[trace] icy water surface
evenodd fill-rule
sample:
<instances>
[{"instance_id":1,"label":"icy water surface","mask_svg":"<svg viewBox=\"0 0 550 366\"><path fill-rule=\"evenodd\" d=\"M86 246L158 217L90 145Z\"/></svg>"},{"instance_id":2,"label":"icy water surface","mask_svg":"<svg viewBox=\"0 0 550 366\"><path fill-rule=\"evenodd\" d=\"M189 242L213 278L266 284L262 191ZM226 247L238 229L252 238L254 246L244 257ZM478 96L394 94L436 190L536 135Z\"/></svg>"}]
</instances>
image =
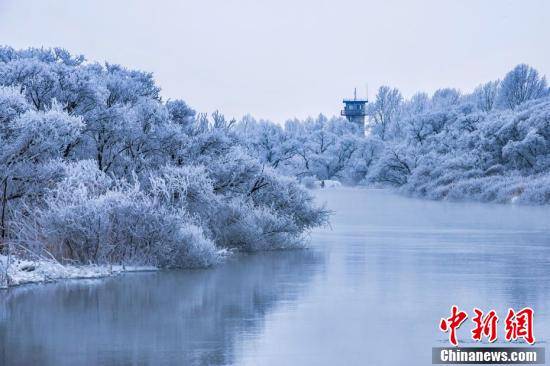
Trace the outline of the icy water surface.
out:
<instances>
[{"instance_id":1,"label":"icy water surface","mask_svg":"<svg viewBox=\"0 0 550 366\"><path fill-rule=\"evenodd\" d=\"M503 319L507 308L533 307L535 311L535 334L538 344L548 348L546 341L550 336L550 208L436 202L409 199L379 190L336 189L316 192L319 201L325 201L334 212L332 227L314 231L309 250L267 253L236 258L221 266L206 270L134 274L101 280L67 282L42 286L28 286L0 293L0 365L385 365L430 365L432 346L447 346L447 336L437 330L439 319L449 314L451 305L455 303L470 314L473 308L496 309ZM458 331L462 345L470 345L471 320ZM504 345L501 323L497 345Z\"/></svg>"}]
</instances>

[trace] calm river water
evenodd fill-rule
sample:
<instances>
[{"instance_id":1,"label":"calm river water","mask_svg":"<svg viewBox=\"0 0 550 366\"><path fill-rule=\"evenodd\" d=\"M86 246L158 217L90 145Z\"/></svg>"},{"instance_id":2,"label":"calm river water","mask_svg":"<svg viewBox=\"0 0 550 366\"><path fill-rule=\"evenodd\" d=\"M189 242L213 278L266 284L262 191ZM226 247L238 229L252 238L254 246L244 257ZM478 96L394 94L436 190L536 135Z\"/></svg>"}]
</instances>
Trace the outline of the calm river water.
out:
<instances>
[{"instance_id":1,"label":"calm river water","mask_svg":"<svg viewBox=\"0 0 550 366\"><path fill-rule=\"evenodd\" d=\"M545 346L550 333L550 208L437 202L405 198L385 191L341 188L317 191L316 196L334 211L331 228L316 230L310 237L310 249L241 256L215 268L206 270L132 274L107 279L27 286L0 293L0 365L390 365L431 365L431 347L448 346L447 335L438 331L439 318L449 316L451 304L456 304L471 315L473 307L497 310L503 321L506 309L530 306L535 310L535 335L539 346ZM458 333L461 345L472 345L469 336L472 322L468 320ZM504 345L504 334L501 321L497 346Z\"/></svg>"}]
</instances>

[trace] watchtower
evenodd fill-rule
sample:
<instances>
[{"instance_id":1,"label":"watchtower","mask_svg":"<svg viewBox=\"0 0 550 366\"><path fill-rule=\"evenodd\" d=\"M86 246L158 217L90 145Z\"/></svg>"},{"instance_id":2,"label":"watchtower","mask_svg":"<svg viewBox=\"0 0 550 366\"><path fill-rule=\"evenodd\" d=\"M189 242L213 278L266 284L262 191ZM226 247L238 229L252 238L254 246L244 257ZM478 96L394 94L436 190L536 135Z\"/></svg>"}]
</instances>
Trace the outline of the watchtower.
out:
<instances>
[{"instance_id":1,"label":"watchtower","mask_svg":"<svg viewBox=\"0 0 550 366\"><path fill-rule=\"evenodd\" d=\"M343 99L344 107L345 108L341 111L341 115L346 117L350 122L354 123L360 127L360 131L364 133L365 124L366 108L367 99L357 99L357 93L355 88L354 93L354 99Z\"/></svg>"}]
</instances>

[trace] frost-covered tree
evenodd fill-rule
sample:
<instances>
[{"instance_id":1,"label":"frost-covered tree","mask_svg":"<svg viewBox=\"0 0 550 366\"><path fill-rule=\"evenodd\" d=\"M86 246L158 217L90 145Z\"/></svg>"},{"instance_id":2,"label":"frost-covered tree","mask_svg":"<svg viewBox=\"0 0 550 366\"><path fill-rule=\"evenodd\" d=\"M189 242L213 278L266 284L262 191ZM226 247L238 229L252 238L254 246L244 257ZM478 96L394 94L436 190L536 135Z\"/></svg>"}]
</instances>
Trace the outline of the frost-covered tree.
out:
<instances>
[{"instance_id":1,"label":"frost-covered tree","mask_svg":"<svg viewBox=\"0 0 550 366\"><path fill-rule=\"evenodd\" d=\"M182 100L170 100L166 102L166 106L171 121L188 129L195 121L196 112L191 108Z\"/></svg>"},{"instance_id":2,"label":"frost-covered tree","mask_svg":"<svg viewBox=\"0 0 550 366\"><path fill-rule=\"evenodd\" d=\"M83 128L82 120L78 117L70 116L54 105L54 109L46 112L29 110L23 113L19 113L26 109L17 95L4 92L0 99L6 98L2 113L6 117L0 138L0 181L1 185L0 230L2 242L8 235L8 217L13 209L12 204L22 201L33 202L40 199L44 192L55 180L59 174L60 164L58 160L62 155L64 150L78 138Z\"/></svg>"},{"instance_id":3,"label":"frost-covered tree","mask_svg":"<svg viewBox=\"0 0 550 366\"><path fill-rule=\"evenodd\" d=\"M427 93L421 93L417 93L412 96L409 100L404 100L403 105L403 113L401 117L404 119L408 117L422 113L426 111L430 108L430 99Z\"/></svg>"},{"instance_id":4,"label":"frost-covered tree","mask_svg":"<svg viewBox=\"0 0 550 366\"><path fill-rule=\"evenodd\" d=\"M367 108L367 113L369 117L370 129L371 133L379 137L380 139L385 140L400 132L400 127L398 118L402 101L402 96L399 90L395 88L391 88L387 86L381 86L377 93L375 102L368 105Z\"/></svg>"},{"instance_id":5,"label":"frost-covered tree","mask_svg":"<svg viewBox=\"0 0 550 366\"><path fill-rule=\"evenodd\" d=\"M243 143L249 147L254 154L259 154L260 160L268 164L274 168L278 168L282 164L284 164L294 157L296 152L295 140L289 137L287 132L280 126L267 121L257 121L248 115L238 124L239 134L241 135Z\"/></svg>"},{"instance_id":6,"label":"frost-covered tree","mask_svg":"<svg viewBox=\"0 0 550 366\"><path fill-rule=\"evenodd\" d=\"M473 100L475 104L481 111L488 112L494 108L496 104L498 92L499 92L500 80L488 82L479 86L474 90L473 95Z\"/></svg>"},{"instance_id":7,"label":"frost-covered tree","mask_svg":"<svg viewBox=\"0 0 550 366\"><path fill-rule=\"evenodd\" d=\"M518 65L506 75L501 84L498 97L498 101L501 107L513 109L519 105L531 99L534 99L542 97L547 93L547 84L545 76L540 77L538 71L531 67L525 64Z\"/></svg>"},{"instance_id":8,"label":"frost-covered tree","mask_svg":"<svg viewBox=\"0 0 550 366\"><path fill-rule=\"evenodd\" d=\"M461 94L459 90L451 88L443 88L435 91L431 99L431 104L433 109L445 110L457 105L460 102Z\"/></svg>"}]
</instances>

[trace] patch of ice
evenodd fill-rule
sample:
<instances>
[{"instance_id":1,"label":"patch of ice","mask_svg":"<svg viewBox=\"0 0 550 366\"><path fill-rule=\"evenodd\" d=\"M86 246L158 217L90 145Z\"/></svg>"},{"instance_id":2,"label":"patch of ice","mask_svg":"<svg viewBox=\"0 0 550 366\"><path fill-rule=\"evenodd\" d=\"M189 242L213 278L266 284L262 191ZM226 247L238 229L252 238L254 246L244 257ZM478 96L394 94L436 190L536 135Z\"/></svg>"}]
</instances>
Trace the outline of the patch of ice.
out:
<instances>
[{"instance_id":1,"label":"patch of ice","mask_svg":"<svg viewBox=\"0 0 550 366\"><path fill-rule=\"evenodd\" d=\"M12 257L6 272L7 256L0 256L0 288L5 288L9 286L15 286L29 283L50 282L62 279L81 279L105 277L124 272L147 271L154 271L158 268L151 266L127 266L115 265L111 266L85 265L80 266L72 265L62 265L52 260L44 260L30 261Z\"/></svg>"}]
</instances>

